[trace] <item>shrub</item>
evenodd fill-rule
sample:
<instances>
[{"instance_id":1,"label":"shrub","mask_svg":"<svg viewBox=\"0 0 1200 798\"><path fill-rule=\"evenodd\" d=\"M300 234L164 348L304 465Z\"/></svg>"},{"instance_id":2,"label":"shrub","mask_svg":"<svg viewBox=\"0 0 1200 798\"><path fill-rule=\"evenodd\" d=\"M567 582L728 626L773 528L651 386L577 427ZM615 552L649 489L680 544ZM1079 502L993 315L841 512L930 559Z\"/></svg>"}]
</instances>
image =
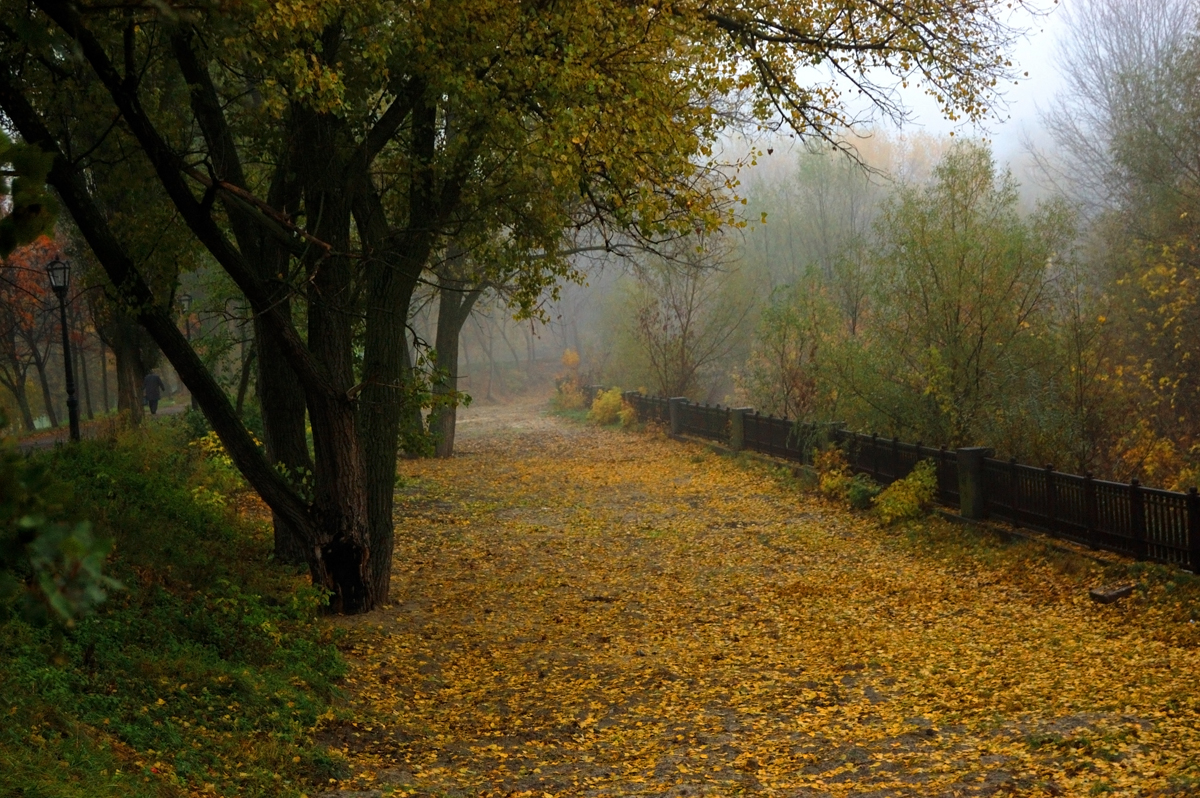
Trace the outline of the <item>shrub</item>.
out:
<instances>
[{"instance_id":1,"label":"shrub","mask_svg":"<svg viewBox=\"0 0 1200 798\"><path fill-rule=\"evenodd\" d=\"M836 447L815 450L813 465L818 475L818 488L822 494L834 500L843 501L847 500L850 484L852 480L849 464L843 451Z\"/></svg>"},{"instance_id":2,"label":"shrub","mask_svg":"<svg viewBox=\"0 0 1200 798\"><path fill-rule=\"evenodd\" d=\"M876 497L880 494L881 488L874 480L864 474L857 474L850 479L846 491L846 498L852 508L858 510L870 509Z\"/></svg>"},{"instance_id":3,"label":"shrub","mask_svg":"<svg viewBox=\"0 0 1200 798\"><path fill-rule=\"evenodd\" d=\"M932 460L925 460L918 463L907 476L891 484L874 498L874 510L884 524L888 524L901 520L916 518L926 513L933 503L936 496L937 483L936 478L936 466Z\"/></svg>"},{"instance_id":4,"label":"shrub","mask_svg":"<svg viewBox=\"0 0 1200 798\"><path fill-rule=\"evenodd\" d=\"M598 392L587 415L588 422L604 426L616 424L621 421L621 413L625 404L619 387Z\"/></svg>"},{"instance_id":5,"label":"shrub","mask_svg":"<svg viewBox=\"0 0 1200 798\"><path fill-rule=\"evenodd\" d=\"M638 421L637 409L629 403L623 400L618 416L621 427L626 428L633 427Z\"/></svg>"},{"instance_id":6,"label":"shrub","mask_svg":"<svg viewBox=\"0 0 1200 798\"><path fill-rule=\"evenodd\" d=\"M837 446L814 450L814 467L818 475L818 488L822 494L837 501L847 502L853 509L864 510L870 508L874 499L880 492L880 487L869 477L863 474L853 474L844 452Z\"/></svg>"},{"instance_id":7,"label":"shrub","mask_svg":"<svg viewBox=\"0 0 1200 798\"><path fill-rule=\"evenodd\" d=\"M561 411L569 411L582 410L585 405L585 397L576 377L572 375L556 379L556 393L551 402L555 409Z\"/></svg>"}]
</instances>

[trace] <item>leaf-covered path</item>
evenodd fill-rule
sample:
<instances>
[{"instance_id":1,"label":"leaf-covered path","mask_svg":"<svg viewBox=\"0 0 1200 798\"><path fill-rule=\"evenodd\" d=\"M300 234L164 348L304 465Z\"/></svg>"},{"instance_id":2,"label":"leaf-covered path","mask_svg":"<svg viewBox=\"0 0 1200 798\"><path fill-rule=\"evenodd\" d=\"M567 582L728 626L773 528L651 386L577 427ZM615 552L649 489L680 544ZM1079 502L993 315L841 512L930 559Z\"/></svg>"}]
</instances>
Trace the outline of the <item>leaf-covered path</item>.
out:
<instances>
[{"instance_id":1,"label":"leaf-covered path","mask_svg":"<svg viewBox=\"0 0 1200 798\"><path fill-rule=\"evenodd\" d=\"M392 606L347 623L352 717L322 732L351 762L351 775L331 789L348 794L595 796L1040 795L1156 795L1200 789L1200 675L1194 607L1172 600L1167 584L1113 606L1093 605L1085 592L1101 575L1024 545L1025 554L952 551L957 530L941 524L941 543L887 529L787 485L758 469L658 435L585 428L537 415L481 420L478 413L464 427L460 457L404 463Z\"/></svg>"}]
</instances>

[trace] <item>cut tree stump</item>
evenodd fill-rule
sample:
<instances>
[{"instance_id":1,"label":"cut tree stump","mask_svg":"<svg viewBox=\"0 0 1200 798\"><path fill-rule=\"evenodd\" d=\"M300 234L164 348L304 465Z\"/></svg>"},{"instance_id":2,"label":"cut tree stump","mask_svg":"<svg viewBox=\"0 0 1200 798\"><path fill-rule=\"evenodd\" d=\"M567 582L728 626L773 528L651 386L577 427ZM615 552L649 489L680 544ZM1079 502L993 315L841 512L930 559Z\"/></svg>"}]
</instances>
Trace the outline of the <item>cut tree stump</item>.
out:
<instances>
[{"instance_id":1,"label":"cut tree stump","mask_svg":"<svg viewBox=\"0 0 1200 798\"><path fill-rule=\"evenodd\" d=\"M1129 585L1111 586L1092 588L1089 592L1091 599L1097 603L1106 604L1110 604L1115 602L1132 594L1136 585L1130 584Z\"/></svg>"}]
</instances>

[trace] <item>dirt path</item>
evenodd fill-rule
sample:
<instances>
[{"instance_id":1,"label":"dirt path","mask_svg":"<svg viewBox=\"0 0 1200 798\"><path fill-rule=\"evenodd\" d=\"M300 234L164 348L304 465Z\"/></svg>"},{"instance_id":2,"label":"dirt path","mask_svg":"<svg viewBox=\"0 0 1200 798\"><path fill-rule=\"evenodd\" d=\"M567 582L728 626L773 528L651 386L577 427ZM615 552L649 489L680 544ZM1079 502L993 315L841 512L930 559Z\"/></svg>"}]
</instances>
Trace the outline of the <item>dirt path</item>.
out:
<instances>
[{"instance_id":1,"label":"dirt path","mask_svg":"<svg viewBox=\"0 0 1200 798\"><path fill-rule=\"evenodd\" d=\"M1086 587L1100 577L1077 563L1004 550L951 557L947 552L961 531L936 525L931 544L799 492L763 471L657 435L592 429L558 421L528 403L506 408L472 407L463 420L458 458L403 463L392 606L347 623L352 721L332 723L321 735L348 758L349 770L332 795L768 796L1153 795L1200 790L1200 704L1195 606L1172 600L1161 580L1135 599L1104 608L1086 600Z\"/></svg>"}]
</instances>

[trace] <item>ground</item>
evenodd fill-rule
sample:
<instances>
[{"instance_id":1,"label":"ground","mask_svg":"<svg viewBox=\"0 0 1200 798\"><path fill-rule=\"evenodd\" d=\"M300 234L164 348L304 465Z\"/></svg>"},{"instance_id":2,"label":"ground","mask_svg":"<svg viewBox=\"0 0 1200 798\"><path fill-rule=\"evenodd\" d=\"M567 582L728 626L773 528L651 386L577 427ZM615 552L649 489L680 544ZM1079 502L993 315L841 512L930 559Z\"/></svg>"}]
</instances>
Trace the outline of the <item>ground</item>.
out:
<instances>
[{"instance_id":1,"label":"ground","mask_svg":"<svg viewBox=\"0 0 1200 798\"><path fill-rule=\"evenodd\" d=\"M867 515L834 506L767 468L648 432L597 429L550 417L529 404L504 409L477 407L464 415L456 458L402 464L392 604L369 615L343 621L352 673L342 717L321 733L349 762L346 777L328 788L333 795L727 796L1177 795L1200 793L1200 703L1196 607L1172 597L1172 575L1149 579L1133 598L1106 607L1089 601L1086 590L1112 570L1035 544L960 544L979 531L930 520L908 529L883 528Z\"/></svg>"}]
</instances>

